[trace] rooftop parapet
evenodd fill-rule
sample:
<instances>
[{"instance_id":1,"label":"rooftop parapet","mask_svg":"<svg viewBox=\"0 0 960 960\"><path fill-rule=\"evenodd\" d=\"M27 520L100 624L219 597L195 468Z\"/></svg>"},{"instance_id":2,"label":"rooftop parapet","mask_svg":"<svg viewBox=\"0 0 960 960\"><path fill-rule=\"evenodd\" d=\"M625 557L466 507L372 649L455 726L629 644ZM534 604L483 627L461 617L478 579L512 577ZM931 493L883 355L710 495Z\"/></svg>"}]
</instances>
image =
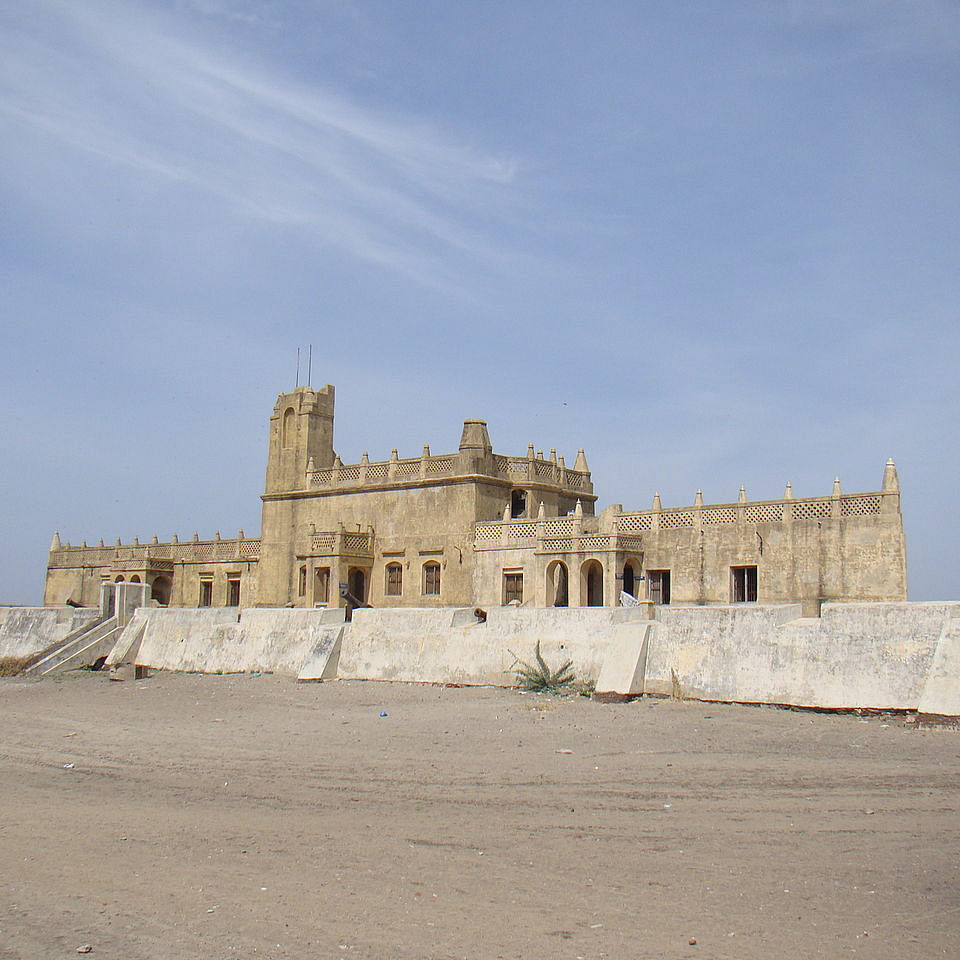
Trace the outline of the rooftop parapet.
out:
<instances>
[{"instance_id":1,"label":"rooftop parapet","mask_svg":"<svg viewBox=\"0 0 960 960\"><path fill-rule=\"evenodd\" d=\"M50 549L48 567L109 566L119 561L142 560L165 562L197 562L219 560L258 560L260 551L260 539L243 537L222 539L218 536L211 540L194 540L181 542L174 537L170 542L142 544L137 542L126 544L118 542L112 546L75 546L68 543Z\"/></svg>"},{"instance_id":2,"label":"rooftop parapet","mask_svg":"<svg viewBox=\"0 0 960 960\"><path fill-rule=\"evenodd\" d=\"M370 461L366 453L359 464L344 465L338 457L331 468L307 469L306 486L309 490L361 486L386 486L404 482L475 475L482 470L481 475L492 476L516 483L528 483L555 486L588 494L592 493L593 488L589 471L574 470L566 467L562 456L556 459L539 458L530 454L524 457L511 457L493 454L483 454L471 458L470 469L464 469L462 454L430 455L427 447L420 457L402 459L395 456L383 461ZM470 448L470 453L481 451L479 446ZM471 440L483 438L470 436ZM488 465L481 466L481 459Z\"/></svg>"}]
</instances>

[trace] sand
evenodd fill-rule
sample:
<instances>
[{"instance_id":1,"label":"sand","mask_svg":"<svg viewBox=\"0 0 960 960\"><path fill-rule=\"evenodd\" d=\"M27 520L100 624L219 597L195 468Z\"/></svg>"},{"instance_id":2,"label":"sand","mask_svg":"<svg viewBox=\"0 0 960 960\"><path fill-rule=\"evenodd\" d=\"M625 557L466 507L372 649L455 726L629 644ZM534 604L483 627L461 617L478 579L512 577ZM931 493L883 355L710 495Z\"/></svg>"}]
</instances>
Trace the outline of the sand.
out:
<instances>
[{"instance_id":1,"label":"sand","mask_svg":"<svg viewBox=\"0 0 960 960\"><path fill-rule=\"evenodd\" d=\"M0 679L0 958L66 958L90 944L94 960L188 958L603 958L960 957L960 814L960 732L905 726L904 718L817 714L771 708L652 700L607 706L583 698L553 699L506 690L352 682L298 684L285 678L157 674L143 681L110 682L104 674L73 674L62 680Z\"/></svg>"}]
</instances>

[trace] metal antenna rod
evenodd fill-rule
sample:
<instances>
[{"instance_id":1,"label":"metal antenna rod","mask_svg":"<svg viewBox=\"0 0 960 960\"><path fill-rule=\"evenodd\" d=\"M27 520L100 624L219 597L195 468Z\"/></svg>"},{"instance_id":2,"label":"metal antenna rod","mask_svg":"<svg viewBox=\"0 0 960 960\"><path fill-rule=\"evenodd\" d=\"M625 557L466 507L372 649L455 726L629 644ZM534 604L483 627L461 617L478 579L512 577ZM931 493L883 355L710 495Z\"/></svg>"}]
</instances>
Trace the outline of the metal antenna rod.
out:
<instances>
[{"instance_id":1,"label":"metal antenna rod","mask_svg":"<svg viewBox=\"0 0 960 960\"><path fill-rule=\"evenodd\" d=\"M296 377L296 381L295 386L299 386L300 368L300 348L298 345L297 352Z\"/></svg>"},{"instance_id":2,"label":"metal antenna rod","mask_svg":"<svg viewBox=\"0 0 960 960\"><path fill-rule=\"evenodd\" d=\"M309 344L308 349L308 368L307 385L308 387L312 385L312 344Z\"/></svg>"}]
</instances>

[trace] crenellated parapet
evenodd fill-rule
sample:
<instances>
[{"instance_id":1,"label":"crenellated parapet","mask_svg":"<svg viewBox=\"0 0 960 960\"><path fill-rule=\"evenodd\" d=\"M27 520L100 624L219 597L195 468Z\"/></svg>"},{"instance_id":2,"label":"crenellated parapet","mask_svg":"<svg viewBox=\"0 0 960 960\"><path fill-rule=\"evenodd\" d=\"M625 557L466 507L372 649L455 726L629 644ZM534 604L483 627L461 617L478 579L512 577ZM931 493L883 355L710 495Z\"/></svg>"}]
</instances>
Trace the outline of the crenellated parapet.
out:
<instances>
[{"instance_id":1,"label":"crenellated parapet","mask_svg":"<svg viewBox=\"0 0 960 960\"><path fill-rule=\"evenodd\" d=\"M47 567L56 568L85 567L115 567L119 564L134 561L148 562L152 565L171 565L176 562L232 561L249 561L258 559L261 539L242 537L223 539L218 536L209 540L201 540L195 536L193 540L180 542L176 537L167 542L159 542L156 537L149 543L141 544L136 537L133 542L124 544L118 540L113 546L91 546L60 543L58 536L51 548Z\"/></svg>"},{"instance_id":2,"label":"crenellated parapet","mask_svg":"<svg viewBox=\"0 0 960 960\"><path fill-rule=\"evenodd\" d=\"M464 465L464 454L431 455L427 446L421 456L413 458L399 458L395 449L388 460L371 461L365 452L359 463L345 465L338 456L331 467L316 470L309 463L305 481L307 489L338 489L354 487L380 487L429 480L439 480L468 476L489 476L515 484L547 485L585 494L593 494L593 487L589 469L578 470L566 467L562 455L558 457L553 450L549 459L530 451L524 458L493 454L485 458L487 462L478 466L476 461ZM586 464L581 451L579 459Z\"/></svg>"}]
</instances>

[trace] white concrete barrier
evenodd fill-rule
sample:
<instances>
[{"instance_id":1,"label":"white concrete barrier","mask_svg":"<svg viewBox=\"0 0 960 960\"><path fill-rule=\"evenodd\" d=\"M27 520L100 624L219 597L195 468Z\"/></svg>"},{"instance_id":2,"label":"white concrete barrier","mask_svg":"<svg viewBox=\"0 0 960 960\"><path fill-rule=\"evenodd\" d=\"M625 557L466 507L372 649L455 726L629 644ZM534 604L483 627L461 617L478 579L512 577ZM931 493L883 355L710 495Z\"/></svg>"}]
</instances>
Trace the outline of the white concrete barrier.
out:
<instances>
[{"instance_id":1,"label":"white concrete barrier","mask_svg":"<svg viewBox=\"0 0 960 960\"><path fill-rule=\"evenodd\" d=\"M499 607L488 610L486 622L478 622L471 608L403 608L357 609L340 653L339 676L346 678L501 685L512 685L515 681L512 671L518 660L532 662L537 641L549 666L556 669L564 660L572 660L577 678L596 679L617 626L648 623L643 611L629 608L547 608Z\"/></svg>"},{"instance_id":2,"label":"white concrete barrier","mask_svg":"<svg viewBox=\"0 0 960 960\"><path fill-rule=\"evenodd\" d=\"M933 661L918 708L919 712L923 713L960 716L960 619L954 617L945 623L935 651Z\"/></svg>"},{"instance_id":3,"label":"white concrete barrier","mask_svg":"<svg viewBox=\"0 0 960 960\"><path fill-rule=\"evenodd\" d=\"M799 607L739 605L720 607L662 608L649 647L644 688L647 693L669 694L678 690L682 696L694 698L840 708L858 707L916 709L924 689L944 623L960 604L940 603L837 603L823 605L821 618L799 618Z\"/></svg>"},{"instance_id":4,"label":"white concrete barrier","mask_svg":"<svg viewBox=\"0 0 960 960\"><path fill-rule=\"evenodd\" d=\"M248 608L239 613L235 608L144 608L137 611L107 660L111 665L132 660L138 664L158 669L213 673L267 671L297 676L305 663L325 641L324 629L344 614L342 610L275 608ZM138 645L136 638L141 631L142 635Z\"/></svg>"},{"instance_id":5,"label":"white concrete barrier","mask_svg":"<svg viewBox=\"0 0 960 960\"><path fill-rule=\"evenodd\" d=\"M30 607L9 606L0 608L0 658L11 658L20 659L31 656L66 638L80 628L91 624L101 616L98 608L72 608L68 606Z\"/></svg>"},{"instance_id":6,"label":"white concrete barrier","mask_svg":"<svg viewBox=\"0 0 960 960\"><path fill-rule=\"evenodd\" d=\"M536 643L553 669L569 658L579 679L597 679L598 691L631 694L642 692L710 700L785 704L811 707L917 709L931 713L960 714L960 603L825 603L821 618L801 618L798 605L768 606L745 604L717 607L662 607L655 622L645 619L645 610L629 608L492 608L480 623L470 608L357 609L352 624L335 623L343 611L287 609L248 609L238 617L235 609L139 609L110 655L110 663L131 661L158 669L222 672L267 670L308 679L342 678L447 683L513 685L517 660L532 661Z\"/></svg>"}]
</instances>

